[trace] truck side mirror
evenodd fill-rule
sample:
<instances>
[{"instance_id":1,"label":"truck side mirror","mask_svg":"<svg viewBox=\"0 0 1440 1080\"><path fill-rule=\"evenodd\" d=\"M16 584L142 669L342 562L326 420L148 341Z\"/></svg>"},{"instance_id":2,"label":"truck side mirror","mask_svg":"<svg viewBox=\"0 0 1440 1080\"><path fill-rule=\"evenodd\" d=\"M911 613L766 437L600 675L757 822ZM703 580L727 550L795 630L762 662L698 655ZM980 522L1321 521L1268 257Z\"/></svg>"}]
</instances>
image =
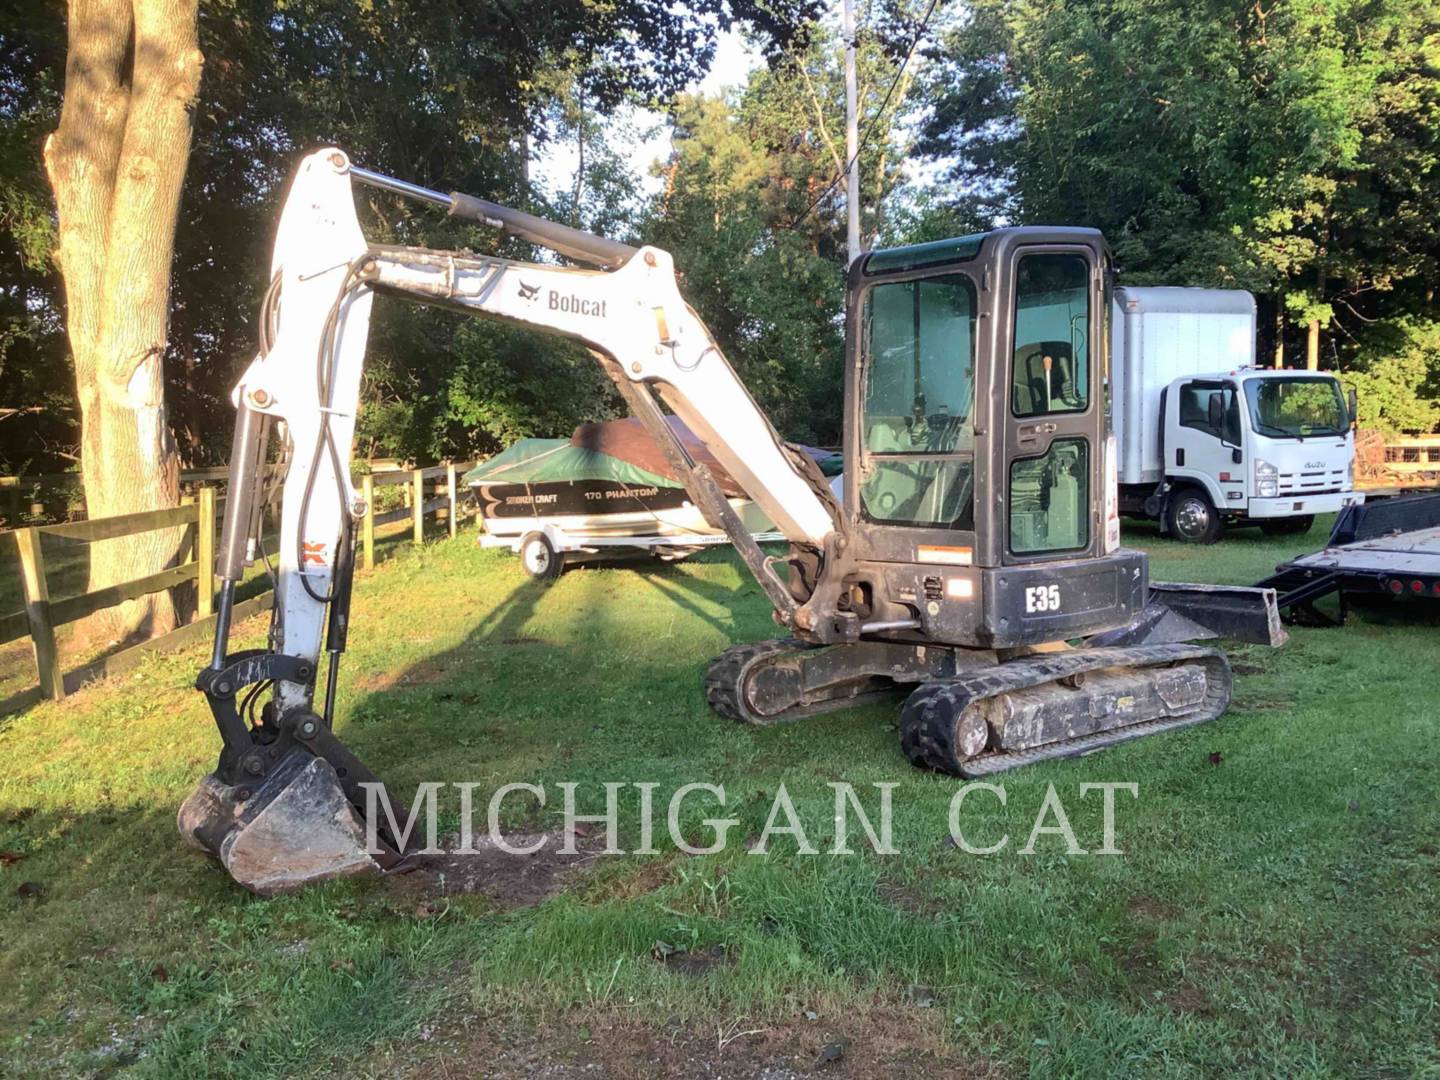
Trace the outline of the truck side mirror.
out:
<instances>
[{"instance_id":1,"label":"truck side mirror","mask_svg":"<svg viewBox=\"0 0 1440 1080\"><path fill-rule=\"evenodd\" d=\"M1349 416L1349 421L1352 426L1358 423L1358 395L1354 386L1347 389L1347 405Z\"/></svg>"},{"instance_id":2,"label":"truck side mirror","mask_svg":"<svg viewBox=\"0 0 1440 1080\"><path fill-rule=\"evenodd\" d=\"M1225 411L1221 393L1210 394L1208 401L1208 424L1212 431L1223 440L1225 432Z\"/></svg>"}]
</instances>

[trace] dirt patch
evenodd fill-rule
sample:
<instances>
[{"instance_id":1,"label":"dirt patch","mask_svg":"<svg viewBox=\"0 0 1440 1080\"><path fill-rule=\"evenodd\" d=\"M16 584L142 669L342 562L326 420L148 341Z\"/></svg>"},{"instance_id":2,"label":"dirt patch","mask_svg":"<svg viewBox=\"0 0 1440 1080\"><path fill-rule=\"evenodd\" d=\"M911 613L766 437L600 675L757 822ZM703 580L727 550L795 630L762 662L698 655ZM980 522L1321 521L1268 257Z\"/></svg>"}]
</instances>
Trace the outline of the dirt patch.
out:
<instances>
[{"instance_id":1,"label":"dirt patch","mask_svg":"<svg viewBox=\"0 0 1440 1080\"><path fill-rule=\"evenodd\" d=\"M715 968L733 963L733 954L724 944L718 944L695 950L676 947L658 940L652 950L652 956L669 971L693 977L701 976Z\"/></svg>"},{"instance_id":2,"label":"dirt patch","mask_svg":"<svg viewBox=\"0 0 1440 1080\"><path fill-rule=\"evenodd\" d=\"M879 894L884 901L892 906L909 913L929 918L943 914L946 909L945 905L916 886L894 882L882 882L879 888Z\"/></svg>"},{"instance_id":3,"label":"dirt patch","mask_svg":"<svg viewBox=\"0 0 1440 1080\"><path fill-rule=\"evenodd\" d=\"M909 1080L941 1076L970 1080L999 1080L1006 1074L993 1062L961 1056L944 1044L935 1015L891 1005L852 1010L842 1017L793 1018L770 1022L739 1017L707 1022L681 1020L647 1023L630 1013L575 1010L538 1024L471 1016L432 1031L425 1043L394 1047L393 1056L369 1063L374 1071L405 1077L433 1076L443 1060L445 1075L498 1077L603 1077L610 1080L762 1078L768 1080L888 1077Z\"/></svg>"},{"instance_id":4,"label":"dirt patch","mask_svg":"<svg viewBox=\"0 0 1440 1080\"><path fill-rule=\"evenodd\" d=\"M1216 1011L1214 1004L1207 993L1203 989L1188 983L1183 983L1178 987L1164 992L1161 999L1162 1003L1173 1012L1204 1017L1214 1015Z\"/></svg>"},{"instance_id":5,"label":"dirt patch","mask_svg":"<svg viewBox=\"0 0 1440 1080\"><path fill-rule=\"evenodd\" d=\"M1180 913L1175 906L1155 898L1143 895L1134 895L1127 902L1127 912L1131 919L1147 922L1169 921L1178 917Z\"/></svg>"},{"instance_id":6,"label":"dirt patch","mask_svg":"<svg viewBox=\"0 0 1440 1080\"><path fill-rule=\"evenodd\" d=\"M563 853L564 835L561 829L546 833L513 833L504 837L505 845L518 851L536 847L535 851L517 855L500 847L488 836L473 838L471 853L458 852L459 836L447 837L444 854L418 856L414 870L390 878L394 891L403 898L416 900L421 907L449 896L481 895L503 909L534 905L580 884L605 844L603 835L576 838L577 853Z\"/></svg>"},{"instance_id":7,"label":"dirt patch","mask_svg":"<svg viewBox=\"0 0 1440 1080\"><path fill-rule=\"evenodd\" d=\"M441 665L428 661L423 661L411 667L397 671L378 672L358 678L355 683L358 688L368 692L386 691L398 687L406 687L423 685L437 681L444 675L445 670Z\"/></svg>"}]
</instances>

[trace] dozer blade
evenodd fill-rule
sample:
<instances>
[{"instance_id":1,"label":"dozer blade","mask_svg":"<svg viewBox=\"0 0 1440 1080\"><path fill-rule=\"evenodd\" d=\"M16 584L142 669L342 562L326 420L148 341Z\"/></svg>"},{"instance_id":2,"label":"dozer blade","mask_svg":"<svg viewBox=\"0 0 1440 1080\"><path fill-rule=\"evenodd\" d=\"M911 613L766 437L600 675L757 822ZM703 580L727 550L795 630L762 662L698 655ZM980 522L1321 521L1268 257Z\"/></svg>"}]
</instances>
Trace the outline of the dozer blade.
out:
<instances>
[{"instance_id":1,"label":"dozer blade","mask_svg":"<svg viewBox=\"0 0 1440 1080\"><path fill-rule=\"evenodd\" d=\"M1090 637L1086 646L1145 646L1223 638L1232 641L1278 647L1289 638L1282 625L1275 589L1269 588L1152 582L1146 605L1127 626Z\"/></svg>"},{"instance_id":2,"label":"dozer blade","mask_svg":"<svg viewBox=\"0 0 1440 1080\"><path fill-rule=\"evenodd\" d=\"M272 895L314 882L342 876L377 872L381 867L377 860L395 856L379 849L374 857L368 852L365 830L342 786L334 765L301 747L293 747L255 786L227 785L213 773L205 776L179 810L177 825L184 840L216 858L236 882L259 895Z\"/></svg>"}]
</instances>

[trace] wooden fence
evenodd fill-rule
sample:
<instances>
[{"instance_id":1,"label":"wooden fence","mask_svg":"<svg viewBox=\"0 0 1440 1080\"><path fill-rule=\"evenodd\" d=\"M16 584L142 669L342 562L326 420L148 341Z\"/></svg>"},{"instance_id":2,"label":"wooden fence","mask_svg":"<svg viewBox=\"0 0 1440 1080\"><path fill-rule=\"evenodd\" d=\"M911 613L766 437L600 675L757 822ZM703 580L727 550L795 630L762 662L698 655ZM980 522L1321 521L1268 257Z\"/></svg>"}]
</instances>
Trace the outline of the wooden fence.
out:
<instances>
[{"instance_id":1,"label":"wooden fence","mask_svg":"<svg viewBox=\"0 0 1440 1080\"><path fill-rule=\"evenodd\" d=\"M1426 435L1424 436L1396 437L1386 439L1384 451L1384 466L1387 471L1401 473L1440 472L1440 435Z\"/></svg>"},{"instance_id":2,"label":"wooden fence","mask_svg":"<svg viewBox=\"0 0 1440 1080\"><path fill-rule=\"evenodd\" d=\"M29 636L32 646L39 688L3 703L2 712L23 707L44 696L58 701L71 689L94 677L125 669L144 654L185 646L201 638L214 625L215 553L217 534L217 488L204 485L184 506L61 524L25 527L11 532L17 545L24 609L0 616L0 646ZM181 527L192 530L181 546L182 556L193 555L191 560L136 580L52 601L41 538L82 544ZM191 582L196 582L196 619L182 628L117 654L77 672L64 673L56 638L56 628L81 620L102 609ZM374 567L376 528L410 519L413 543L424 543L426 516L443 512L450 537L456 537L463 504L458 480L474 463L457 463L423 469L389 470L359 477L368 512L360 523L359 554L361 568ZM407 505L376 513L376 488L404 487ZM236 606L236 621L263 610L270 596L268 592Z\"/></svg>"},{"instance_id":3,"label":"wooden fence","mask_svg":"<svg viewBox=\"0 0 1440 1080\"><path fill-rule=\"evenodd\" d=\"M9 523L19 519L23 508L32 518L49 517L53 520L64 520L70 507L56 505L55 493L67 489L79 492L82 478L78 472L63 472L20 475L0 475L0 513ZM201 486L227 480L229 473L228 466L180 469L179 479L182 492L193 493ZM363 463L370 471L394 472L403 464L394 459L375 459ZM279 471L280 465L267 466L268 475Z\"/></svg>"}]
</instances>

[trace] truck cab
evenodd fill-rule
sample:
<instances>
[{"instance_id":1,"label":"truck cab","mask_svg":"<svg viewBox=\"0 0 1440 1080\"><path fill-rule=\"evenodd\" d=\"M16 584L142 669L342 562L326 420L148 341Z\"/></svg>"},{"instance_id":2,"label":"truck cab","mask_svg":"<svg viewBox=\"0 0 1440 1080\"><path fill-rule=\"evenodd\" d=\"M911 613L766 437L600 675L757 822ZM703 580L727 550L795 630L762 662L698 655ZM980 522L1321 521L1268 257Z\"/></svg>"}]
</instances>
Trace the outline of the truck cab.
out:
<instances>
[{"instance_id":1,"label":"truck cab","mask_svg":"<svg viewBox=\"0 0 1440 1080\"><path fill-rule=\"evenodd\" d=\"M1204 543L1224 524L1257 524L1270 534L1307 532L1316 514L1330 513L1364 499L1353 491L1354 448L1349 409L1338 380L1328 374L1275 370L1241 369L1182 377L1171 382L1162 393L1165 477L1161 499L1166 528L1179 539Z\"/></svg>"},{"instance_id":2,"label":"truck cab","mask_svg":"<svg viewBox=\"0 0 1440 1080\"><path fill-rule=\"evenodd\" d=\"M1111 307L1112 401L1118 446L1117 478L1121 513L1159 520L1163 532L1187 542L1214 543L1227 525L1259 525L1268 535L1308 531L1314 517L1363 500L1353 489L1354 440L1351 430L1355 407L1332 374L1255 367L1255 301L1248 291L1128 287L1114 290Z\"/></svg>"}]
</instances>

